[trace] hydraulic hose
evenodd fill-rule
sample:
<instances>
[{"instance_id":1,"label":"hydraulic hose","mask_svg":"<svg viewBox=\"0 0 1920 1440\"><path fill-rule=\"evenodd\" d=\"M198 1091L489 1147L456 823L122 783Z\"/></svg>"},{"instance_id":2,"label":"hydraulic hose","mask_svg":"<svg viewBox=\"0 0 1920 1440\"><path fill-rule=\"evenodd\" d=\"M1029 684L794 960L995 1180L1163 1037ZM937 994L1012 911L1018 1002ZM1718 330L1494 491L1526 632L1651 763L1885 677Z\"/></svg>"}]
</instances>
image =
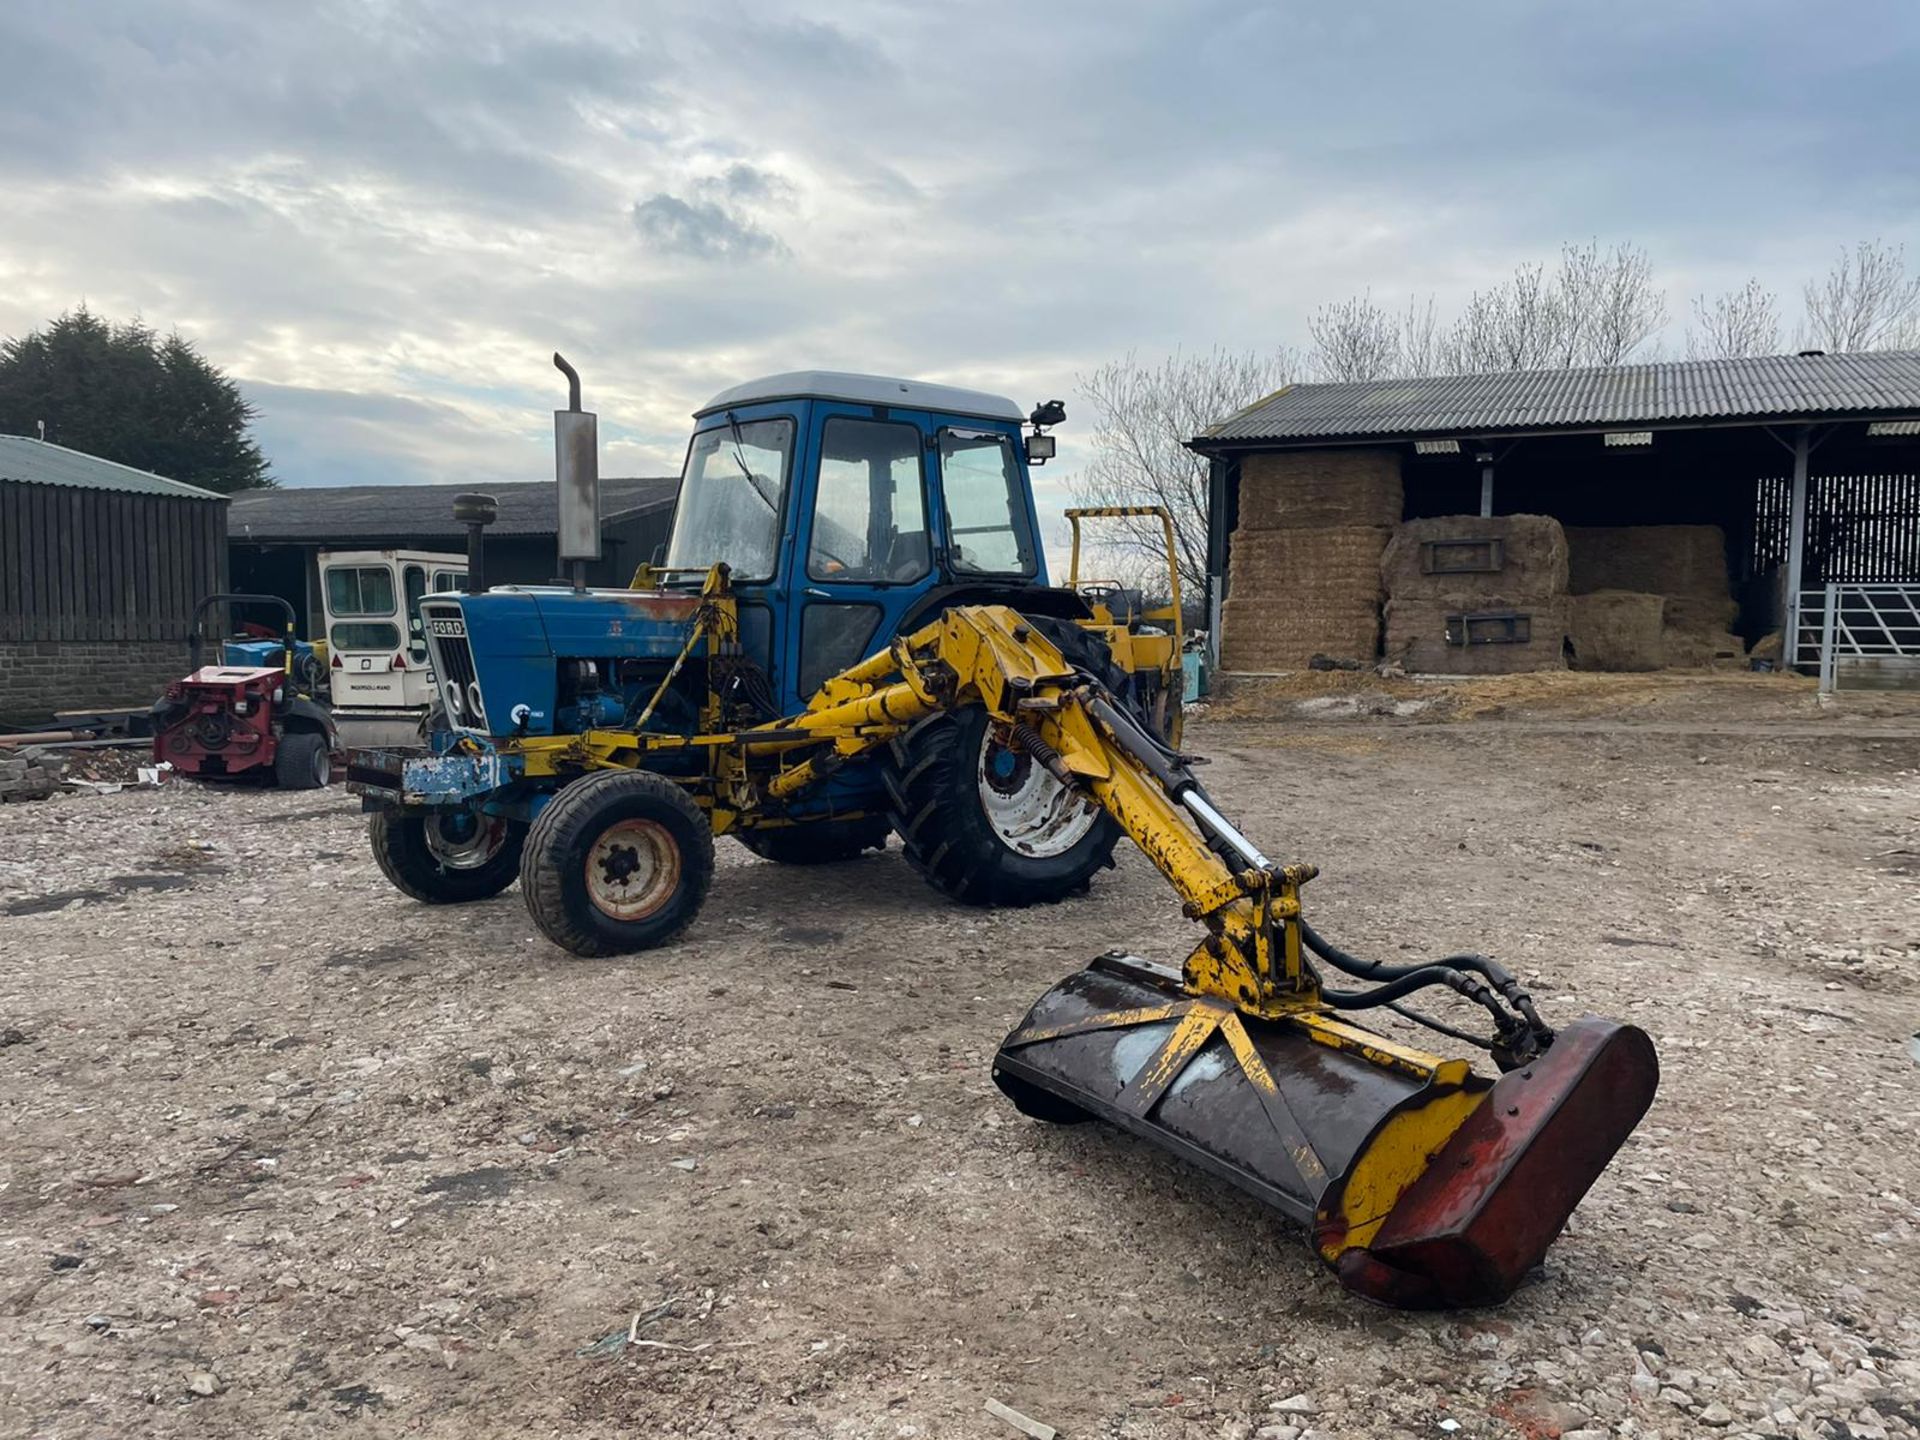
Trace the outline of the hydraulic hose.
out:
<instances>
[{"instance_id":1,"label":"hydraulic hose","mask_svg":"<svg viewBox=\"0 0 1920 1440\"><path fill-rule=\"evenodd\" d=\"M1415 1016L1409 1016L1494 1051L1501 1047L1518 1052L1530 1051L1542 1040L1525 1022L1508 1012L1481 978L1439 965L1411 968L1392 981L1367 991L1338 991L1322 989L1320 998L1338 1011L1388 1007L1403 1015L1408 1013L1392 1003L1413 992L1435 986L1446 986L1483 1007L1494 1020L1495 1040L1490 1043Z\"/></svg>"},{"instance_id":2,"label":"hydraulic hose","mask_svg":"<svg viewBox=\"0 0 1920 1440\"><path fill-rule=\"evenodd\" d=\"M1540 1017L1528 993L1511 972L1488 957L1470 953L1449 956L1437 961L1396 965L1385 962L1364 960L1341 949L1325 939L1302 917L1299 922L1302 940L1316 956L1346 973L1362 979L1391 981L1429 968L1441 967L1455 971L1469 971L1483 976L1519 1013L1534 1032L1544 1040L1551 1038L1553 1032Z\"/></svg>"}]
</instances>

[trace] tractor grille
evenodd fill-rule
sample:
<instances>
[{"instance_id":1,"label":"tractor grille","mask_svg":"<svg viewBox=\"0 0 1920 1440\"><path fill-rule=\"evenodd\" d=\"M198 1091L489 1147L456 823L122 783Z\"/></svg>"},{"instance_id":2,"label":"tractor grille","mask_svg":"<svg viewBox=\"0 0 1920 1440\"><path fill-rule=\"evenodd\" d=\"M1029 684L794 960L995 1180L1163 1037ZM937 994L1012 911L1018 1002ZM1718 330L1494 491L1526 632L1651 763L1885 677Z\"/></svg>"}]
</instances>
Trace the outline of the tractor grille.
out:
<instances>
[{"instance_id":1,"label":"tractor grille","mask_svg":"<svg viewBox=\"0 0 1920 1440\"><path fill-rule=\"evenodd\" d=\"M435 679L442 703L454 728L485 733L488 723L462 608L456 600L423 601L420 606Z\"/></svg>"}]
</instances>

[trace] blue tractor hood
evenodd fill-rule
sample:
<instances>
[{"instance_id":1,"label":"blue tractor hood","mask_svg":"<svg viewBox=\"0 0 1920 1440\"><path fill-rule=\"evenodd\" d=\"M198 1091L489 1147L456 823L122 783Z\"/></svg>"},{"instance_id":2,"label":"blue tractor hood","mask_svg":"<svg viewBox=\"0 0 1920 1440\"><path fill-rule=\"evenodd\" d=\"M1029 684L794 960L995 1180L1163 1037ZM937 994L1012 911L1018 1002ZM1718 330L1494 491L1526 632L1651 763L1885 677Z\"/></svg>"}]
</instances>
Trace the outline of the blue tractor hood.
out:
<instances>
[{"instance_id":1,"label":"blue tractor hood","mask_svg":"<svg viewBox=\"0 0 1920 1440\"><path fill-rule=\"evenodd\" d=\"M564 587L508 587L458 597L490 731L494 735L567 733L576 727L557 722L561 661L592 661L598 668L611 696L618 694L624 661L670 661L680 653L701 603L699 594L673 591L575 590Z\"/></svg>"}]
</instances>

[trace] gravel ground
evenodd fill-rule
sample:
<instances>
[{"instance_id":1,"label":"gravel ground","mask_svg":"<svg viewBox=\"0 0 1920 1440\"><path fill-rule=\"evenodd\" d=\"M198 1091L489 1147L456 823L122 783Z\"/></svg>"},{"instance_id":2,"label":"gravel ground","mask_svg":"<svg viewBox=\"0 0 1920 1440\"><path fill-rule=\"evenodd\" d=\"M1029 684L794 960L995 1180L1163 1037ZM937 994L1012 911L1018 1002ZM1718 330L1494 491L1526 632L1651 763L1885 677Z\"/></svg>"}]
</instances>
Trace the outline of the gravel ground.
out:
<instances>
[{"instance_id":1,"label":"gravel ground","mask_svg":"<svg viewBox=\"0 0 1920 1440\"><path fill-rule=\"evenodd\" d=\"M1734 693L1676 713L1594 719L1197 721L1188 743L1216 758L1208 783L1268 853L1322 865L1307 900L1329 936L1391 957L1475 945L1517 963L1558 1018L1590 1010L1646 1025L1665 1066L1661 1098L1532 1281L1496 1311L1418 1316L1371 1309L1340 1291L1285 1222L1167 1157L1097 1126L1057 1131L1023 1121L990 1087L991 1049L1048 983L1109 947L1177 959L1191 939L1167 888L1132 851L1082 899L1019 914L959 911L922 888L895 851L825 870L779 868L726 843L708 909L679 947L618 964L569 960L537 939L515 892L460 910L416 906L383 885L349 797L172 786L6 807L0 867L0 1434L45 1436L307 1434L1015 1437L981 1408L992 1397L1078 1437L1741 1435L1830 1437L1920 1434L1920 1063L1920 716L1910 707L1833 714L1795 693L1756 722Z\"/></svg>"}]
</instances>

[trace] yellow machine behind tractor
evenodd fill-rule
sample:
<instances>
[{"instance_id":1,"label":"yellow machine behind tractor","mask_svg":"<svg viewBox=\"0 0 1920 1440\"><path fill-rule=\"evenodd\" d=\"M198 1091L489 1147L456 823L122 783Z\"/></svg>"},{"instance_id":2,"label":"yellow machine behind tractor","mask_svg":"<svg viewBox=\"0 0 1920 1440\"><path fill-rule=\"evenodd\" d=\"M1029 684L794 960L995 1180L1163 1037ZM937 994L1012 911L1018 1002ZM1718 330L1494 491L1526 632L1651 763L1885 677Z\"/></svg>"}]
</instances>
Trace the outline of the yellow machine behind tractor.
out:
<instances>
[{"instance_id":1,"label":"yellow machine behind tractor","mask_svg":"<svg viewBox=\"0 0 1920 1440\"><path fill-rule=\"evenodd\" d=\"M716 834L790 864L849 858L895 834L917 872L956 901L999 905L1051 900L1084 887L1124 834L1158 867L1198 931L1177 964L1109 953L1049 989L998 1048L992 1077L1022 1113L1052 1123L1106 1120L1221 1176L1307 1227L1318 1255L1357 1293L1400 1307L1481 1304L1505 1298L1539 1259L1653 1100L1658 1063L1643 1031L1589 1016L1552 1028L1514 974L1479 954L1398 966L1359 959L1319 935L1302 910L1312 864L1273 862L1227 818L1180 747L1180 602L1169 518L1157 511L1077 511L1068 585L1047 587L1027 466L1050 456L1058 403L1034 411L1029 432L1006 400L912 382L807 373L737 387L698 412L666 567L643 567L628 591L517 587L430 598L421 605L441 703L431 746L353 753L348 778L369 806L375 855L397 887L431 904L476 899L519 880L532 920L555 943L586 957L666 945L695 918L709 892ZM1079 523L1092 518L1158 521L1167 537L1169 603L1149 610L1124 588L1081 580ZM1357 1023L1362 1012L1387 1008L1487 1050L1498 1075L1403 1045ZM592 418L579 409L577 382L569 409L558 414L563 511L592 512ZM1445 990L1484 1019L1472 1034L1402 1002Z\"/></svg>"}]
</instances>

